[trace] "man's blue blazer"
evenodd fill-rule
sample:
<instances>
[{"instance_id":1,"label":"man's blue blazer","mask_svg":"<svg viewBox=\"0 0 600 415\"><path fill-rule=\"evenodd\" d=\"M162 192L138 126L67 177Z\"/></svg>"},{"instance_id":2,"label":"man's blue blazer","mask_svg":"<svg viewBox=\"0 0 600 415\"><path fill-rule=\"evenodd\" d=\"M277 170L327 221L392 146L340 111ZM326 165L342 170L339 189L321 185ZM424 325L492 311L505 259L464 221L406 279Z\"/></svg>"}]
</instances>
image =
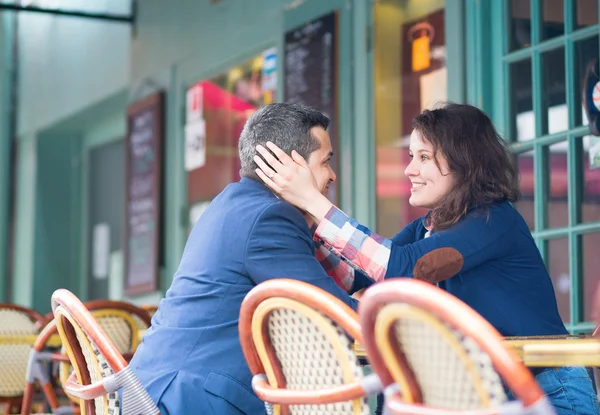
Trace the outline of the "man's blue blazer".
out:
<instances>
[{"instance_id":1,"label":"man's blue blazer","mask_svg":"<svg viewBox=\"0 0 600 415\"><path fill-rule=\"evenodd\" d=\"M131 362L132 367L163 414L245 414L252 415L264 413L264 405L252 391L250 373L242 353L238 333L238 322L241 303L248 292L259 283L274 278L290 278L305 281L330 292L356 310L357 302L334 283L315 258L314 245L309 228L302 214L293 206L279 199L260 182L243 177L240 182L232 183L215 198L194 227L187 242L178 270L170 287Z\"/></svg>"}]
</instances>

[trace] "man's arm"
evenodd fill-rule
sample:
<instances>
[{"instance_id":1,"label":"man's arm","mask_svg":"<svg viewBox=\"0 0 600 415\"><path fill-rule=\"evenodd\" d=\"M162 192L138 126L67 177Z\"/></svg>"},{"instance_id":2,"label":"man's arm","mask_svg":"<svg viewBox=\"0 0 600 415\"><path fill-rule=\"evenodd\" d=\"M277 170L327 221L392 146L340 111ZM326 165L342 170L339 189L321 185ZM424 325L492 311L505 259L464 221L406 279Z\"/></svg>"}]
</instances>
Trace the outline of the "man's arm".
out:
<instances>
[{"instance_id":1,"label":"man's arm","mask_svg":"<svg viewBox=\"0 0 600 415\"><path fill-rule=\"evenodd\" d=\"M358 302L350 297L325 271L315 257L314 244L305 220L297 209L285 202L281 201L269 206L261 214L254 225L247 243L245 262L246 270L251 279L257 284L272 278L287 278L299 280L312 284L332 294L354 309L356 309Z\"/></svg>"}]
</instances>

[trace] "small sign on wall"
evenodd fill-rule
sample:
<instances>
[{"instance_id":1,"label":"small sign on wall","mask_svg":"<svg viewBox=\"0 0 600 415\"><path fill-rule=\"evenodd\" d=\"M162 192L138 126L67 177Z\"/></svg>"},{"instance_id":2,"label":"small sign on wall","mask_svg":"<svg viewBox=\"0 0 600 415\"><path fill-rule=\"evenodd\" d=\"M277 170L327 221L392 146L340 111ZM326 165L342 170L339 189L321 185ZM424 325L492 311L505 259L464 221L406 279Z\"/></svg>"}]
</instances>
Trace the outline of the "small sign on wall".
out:
<instances>
[{"instance_id":1,"label":"small sign on wall","mask_svg":"<svg viewBox=\"0 0 600 415\"><path fill-rule=\"evenodd\" d=\"M201 84L195 84L187 90L186 101L186 123L190 123L194 122L203 118L203 90Z\"/></svg>"},{"instance_id":2,"label":"small sign on wall","mask_svg":"<svg viewBox=\"0 0 600 415\"><path fill-rule=\"evenodd\" d=\"M192 123L188 123L185 127L185 170L188 171L203 167L206 163L206 129L205 122L202 118Z\"/></svg>"},{"instance_id":3,"label":"small sign on wall","mask_svg":"<svg viewBox=\"0 0 600 415\"><path fill-rule=\"evenodd\" d=\"M110 226L106 223L95 224L93 231L93 248L92 269L93 277L97 279L105 279L108 277L109 267L110 241Z\"/></svg>"}]
</instances>

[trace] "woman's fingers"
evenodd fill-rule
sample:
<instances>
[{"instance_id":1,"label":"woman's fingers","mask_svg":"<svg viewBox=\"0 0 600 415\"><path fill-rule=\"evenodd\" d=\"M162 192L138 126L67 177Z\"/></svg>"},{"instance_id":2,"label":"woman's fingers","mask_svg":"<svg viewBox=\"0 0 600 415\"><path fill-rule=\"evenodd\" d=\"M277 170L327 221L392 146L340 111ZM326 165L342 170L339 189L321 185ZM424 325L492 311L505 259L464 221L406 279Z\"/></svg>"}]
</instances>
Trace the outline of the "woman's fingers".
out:
<instances>
[{"instance_id":1,"label":"woman's fingers","mask_svg":"<svg viewBox=\"0 0 600 415\"><path fill-rule=\"evenodd\" d=\"M278 159L281 163L287 166L291 166L295 163L294 162L291 157L287 155L284 151L274 144L269 141L265 144Z\"/></svg>"},{"instance_id":2,"label":"woman's fingers","mask_svg":"<svg viewBox=\"0 0 600 415\"><path fill-rule=\"evenodd\" d=\"M267 164L260 156L256 155L253 158L259 168L259 169L256 170L261 170L268 178L273 179L277 172L268 165Z\"/></svg>"},{"instance_id":3,"label":"woman's fingers","mask_svg":"<svg viewBox=\"0 0 600 415\"><path fill-rule=\"evenodd\" d=\"M291 154L292 156L292 160L296 163L304 167L308 168L308 165L305 159L295 150L293 150Z\"/></svg>"},{"instance_id":4,"label":"woman's fingers","mask_svg":"<svg viewBox=\"0 0 600 415\"><path fill-rule=\"evenodd\" d=\"M281 190L274 181L269 178L260 168L256 169L255 170L255 171L262 181L270 188L277 193Z\"/></svg>"},{"instance_id":5,"label":"woman's fingers","mask_svg":"<svg viewBox=\"0 0 600 415\"><path fill-rule=\"evenodd\" d=\"M272 168L276 172L281 173L282 171L285 167L271 152L259 144L256 148L256 149L264 159Z\"/></svg>"}]
</instances>

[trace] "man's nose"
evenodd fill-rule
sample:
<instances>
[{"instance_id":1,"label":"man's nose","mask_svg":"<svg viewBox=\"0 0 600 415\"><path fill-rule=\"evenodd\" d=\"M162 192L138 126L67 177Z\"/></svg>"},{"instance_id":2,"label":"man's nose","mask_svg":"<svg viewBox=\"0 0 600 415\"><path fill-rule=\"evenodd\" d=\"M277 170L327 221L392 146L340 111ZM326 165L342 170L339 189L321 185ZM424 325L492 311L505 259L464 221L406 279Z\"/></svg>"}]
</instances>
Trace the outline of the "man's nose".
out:
<instances>
[{"instance_id":1,"label":"man's nose","mask_svg":"<svg viewBox=\"0 0 600 415\"><path fill-rule=\"evenodd\" d=\"M338 179L337 178L336 174L331 167L329 167L330 171L330 181L334 182Z\"/></svg>"}]
</instances>

